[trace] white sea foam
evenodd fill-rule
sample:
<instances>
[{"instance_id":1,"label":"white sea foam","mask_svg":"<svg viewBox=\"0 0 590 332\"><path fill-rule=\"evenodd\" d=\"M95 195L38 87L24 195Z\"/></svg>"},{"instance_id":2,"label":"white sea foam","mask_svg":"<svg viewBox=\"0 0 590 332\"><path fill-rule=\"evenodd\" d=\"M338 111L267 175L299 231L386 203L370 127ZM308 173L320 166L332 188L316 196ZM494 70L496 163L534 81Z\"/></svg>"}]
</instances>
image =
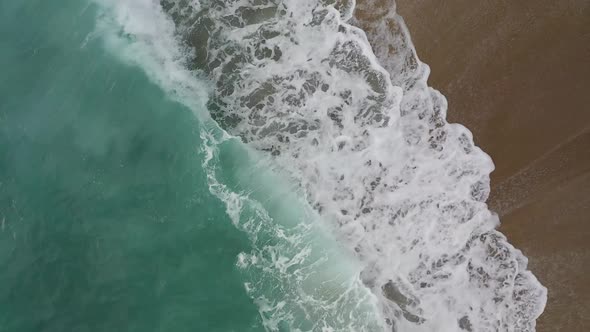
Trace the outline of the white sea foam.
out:
<instances>
[{"instance_id":1,"label":"white sea foam","mask_svg":"<svg viewBox=\"0 0 590 332\"><path fill-rule=\"evenodd\" d=\"M269 331L287 330L292 331L346 331L355 332L384 330L384 323L376 297L365 287L359 277L361 267L354 258L348 255L317 221L319 215L294 193L290 186L273 173L267 159L249 148L217 126L203 110L208 91L195 71L187 70L187 49L177 40L171 19L163 13L158 3L150 0L136 0L116 1L98 1L102 9L96 34L106 41L106 46L124 61L140 67L173 98L191 108L201 120L201 152L204 156L203 167L206 173L210 191L225 203L228 214L236 227L249 235L253 250L237 256L237 266L244 271L246 290L258 306L264 326ZM239 161L239 166L228 165L233 161Z\"/></svg>"},{"instance_id":2,"label":"white sea foam","mask_svg":"<svg viewBox=\"0 0 590 332\"><path fill-rule=\"evenodd\" d=\"M226 135L215 139L210 131L204 132L204 149L211 191L224 201L235 224L252 236L255 252L241 254L238 265L261 276L246 287L257 300L268 330L294 327L300 317L316 324L299 326L299 330L376 331L382 328L373 324L372 300L379 299L380 311L390 328L401 331L532 331L546 300L546 291L527 269L527 259L494 229L499 221L485 204L489 191L489 173L494 169L490 158L473 144L471 133L462 126L446 123L446 98L427 86L428 67L418 61L403 22L393 12L388 18L389 37L376 49L386 68L381 66L363 31L347 23L355 2L343 0L204 0L199 2L183 0L161 0L167 17L154 1L129 0L109 3L120 12L113 16L123 28L117 40L141 47L125 53L131 60L139 54L148 56L137 61L159 83L182 100L204 100L190 94L205 91L188 67L196 67L216 85L207 104L213 116L225 129L271 159L265 167L274 168L297 187L292 190L304 197L359 263L360 280L374 295L367 297L353 275L358 264L339 253L322 254L318 244L325 240L314 225L315 212L295 213L292 221L278 220L267 207L294 203L292 210L305 209L305 203L265 188L246 195L220 180L219 157L224 145L235 141ZM342 272L346 277L335 283L347 296L336 298L314 294L307 281L321 270ZM363 299L363 314L351 319L353 301ZM281 239L269 246L263 246L257 237ZM180 47L174 31L181 33L188 48ZM273 290L272 279L284 285ZM326 257L336 257L337 263L326 262ZM249 184L264 182L260 176ZM193 54L187 63L187 49Z\"/></svg>"},{"instance_id":3,"label":"white sea foam","mask_svg":"<svg viewBox=\"0 0 590 332\"><path fill-rule=\"evenodd\" d=\"M179 41L174 23L162 10L158 1L146 0L93 0L103 9L98 19L96 31L93 35L102 38L109 49L124 62L141 67L151 79L160 86L164 88L169 95L199 113L199 117L208 117L205 105L210 92L205 83L197 78L194 72L187 70L189 56L192 50Z\"/></svg>"},{"instance_id":4,"label":"white sea foam","mask_svg":"<svg viewBox=\"0 0 590 332\"><path fill-rule=\"evenodd\" d=\"M282 1L263 0L201 1L198 9L187 11L180 1L173 7L163 0L188 43L195 47L194 62L216 83L216 89L209 104L215 118L229 131L260 151L267 151L281 170L297 183L309 202L333 228L338 236L365 265L361 275L366 285L381 299L382 309L390 324L402 331L532 331L545 303L546 291L526 268L526 258L508 243L503 235L494 230L499 221L484 204L489 192L489 173L494 169L491 159L473 144L471 133L461 125L450 125L445 120L447 104L443 96L425 84L429 69L417 59L403 22L393 12L381 28L390 30L390 38L377 51L387 50L386 70L379 64L363 32L347 23L353 3L349 1L288 0Z\"/></svg>"},{"instance_id":5,"label":"white sea foam","mask_svg":"<svg viewBox=\"0 0 590 332\"><path fill-rule=\"evenodd\" d=\"M226 204L227 212L236 226L248 234L253 245L252 252L239 254L237 266L245 271L248 281L244 286L258 306L264 325L268 331L342 331L359 332L380 331L385 328L376 297L371 294L358 277L361 267L353 257L349 257L336 243L317 220L317 214L304 202L273 172L258 152L249 150L237 140L230 138L222 142L203 131L202 136L202 149L205 155L203 166L207 173L210 190ZM234 167L223 161L232 160L240 163L240 167Z\"/></svg>"}]
</instances>

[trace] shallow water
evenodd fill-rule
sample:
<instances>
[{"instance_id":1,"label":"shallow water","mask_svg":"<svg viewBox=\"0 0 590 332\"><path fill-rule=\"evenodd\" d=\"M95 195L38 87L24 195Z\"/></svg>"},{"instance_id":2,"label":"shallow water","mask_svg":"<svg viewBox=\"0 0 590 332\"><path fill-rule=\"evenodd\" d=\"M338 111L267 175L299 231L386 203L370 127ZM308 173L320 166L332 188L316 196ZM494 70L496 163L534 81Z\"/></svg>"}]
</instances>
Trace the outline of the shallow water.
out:
<instances>
[{"instance_id":1,"label":"shallow water","mask_svg":"<svg viewBox=\"0 0 590 332\"><path fill-rule=\"evenodd\" d=\"M77 1L64 1L59 7L44 0L25 4L2 2L0 62L2 66L0 113L0 267L0 331L262 331L257 308L246 294L241 276L235 265L237 254L250 248L247 236L233 226L223 204L209 192L205 173L201 167L199 123L192 111L172 100L138 68L124 64L106 49L99 38L87 39L87 35L95 30L97 8Z\"/></svg>"}]
</instances>

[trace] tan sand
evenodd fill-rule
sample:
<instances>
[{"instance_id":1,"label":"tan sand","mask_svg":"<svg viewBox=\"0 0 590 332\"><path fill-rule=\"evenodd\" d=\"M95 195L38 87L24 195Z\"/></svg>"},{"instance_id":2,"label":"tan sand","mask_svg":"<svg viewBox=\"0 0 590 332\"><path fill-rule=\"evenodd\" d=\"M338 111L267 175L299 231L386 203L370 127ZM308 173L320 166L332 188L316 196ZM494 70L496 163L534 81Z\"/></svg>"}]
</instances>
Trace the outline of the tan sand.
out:
<instances>
[{"instance_id":1,"label":"tan sand","mask_svg":"<svg viewBox=\"0 0 590 332\"><path fill-rule=\"evenodd\" d=\"M489 201L490 208L500 215L502 223L501 229L515 246L521 249L530 260L529 266L550 292L545 312L538 321L537 331L590 331L590 0L543 0L525 1L503 0L472 1L468 0L397 0L397 11L404 17L421 60L430 65L432 72L428 83L442 92L449 101L448 121L462 123L472 130L477 144L493 158L497 169L492 175L492 194ZM371 23L381 19L393 7L392 0L357 0L358 6L355 15L373 43L377 43Z\"/></svg>"}]
</instances>

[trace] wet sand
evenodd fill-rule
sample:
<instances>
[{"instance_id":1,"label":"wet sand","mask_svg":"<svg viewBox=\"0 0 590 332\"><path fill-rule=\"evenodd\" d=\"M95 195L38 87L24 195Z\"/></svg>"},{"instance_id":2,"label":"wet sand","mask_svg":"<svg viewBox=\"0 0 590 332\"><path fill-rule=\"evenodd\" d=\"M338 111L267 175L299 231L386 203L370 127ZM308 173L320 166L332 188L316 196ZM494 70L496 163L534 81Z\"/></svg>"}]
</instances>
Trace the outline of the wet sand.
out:
<instances>
[{"instance_id":1,"label":"wet sand","mask_svg":"<svg viewBox=\"0 0 590 332\"><path fill-rule=\"evenodd\" d=\"M544 313L537 322L537 331L590 331L590 0L556 0L519 1L497 0L482 1L454 0L397 0L397 12L404 17L421 60L431 66L429 85L439 90L447 97L449 105L448 120L466 125L473 133L476 143L493 158L497 168L491 175L492 193L489 202L490 208L499 214L502 222L501 231L505 233L513 244L529 257L529 267L549 290L548 302ZM393 5L391 0L357 0L358 6L355 16L373 44L379 42L373 22L382 19Z\"/></svg>"}]
</instances>

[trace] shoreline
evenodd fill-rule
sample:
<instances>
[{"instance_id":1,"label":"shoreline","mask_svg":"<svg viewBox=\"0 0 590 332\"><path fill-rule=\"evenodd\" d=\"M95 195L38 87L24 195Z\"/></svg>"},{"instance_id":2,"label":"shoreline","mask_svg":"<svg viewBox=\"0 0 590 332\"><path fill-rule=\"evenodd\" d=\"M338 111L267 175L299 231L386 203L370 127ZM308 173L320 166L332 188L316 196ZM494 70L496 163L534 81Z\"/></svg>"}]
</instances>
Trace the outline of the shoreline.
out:
<instances>
[{"instance_id":1,"label":"shoreline","mask_svg":"<svg viewBox=\"0 0 590 332\"><path fill-rule=\"evenodd\" d=\"M447 97L449 107L447 121L461 123L473 132L475 143L494 159L497 168L491 175L491 195L488 201L489 208L499 214L502 223L499 230L529 258L529 267L549 292L546 309L537 321L537 331L567 331L590 330L590 298L582 296L590 293L590 249L586 240L590 234L590 191L590 97L585 91L590 85L590 66L584 66L590 56L590 33L584 34L584 27L590 26L590 3L575 0L567 3L556 3L545 0L532 4L514 3L502 0L475 4L461 0L441 1L433 0L411 1L398 0L397 9L392 0L358 0L355 18L370 39L380 32L371 29L371 23L382 19L394 9L404 18L420 59L432 68L428 83Z\"/></svg>"}]
</instances>

